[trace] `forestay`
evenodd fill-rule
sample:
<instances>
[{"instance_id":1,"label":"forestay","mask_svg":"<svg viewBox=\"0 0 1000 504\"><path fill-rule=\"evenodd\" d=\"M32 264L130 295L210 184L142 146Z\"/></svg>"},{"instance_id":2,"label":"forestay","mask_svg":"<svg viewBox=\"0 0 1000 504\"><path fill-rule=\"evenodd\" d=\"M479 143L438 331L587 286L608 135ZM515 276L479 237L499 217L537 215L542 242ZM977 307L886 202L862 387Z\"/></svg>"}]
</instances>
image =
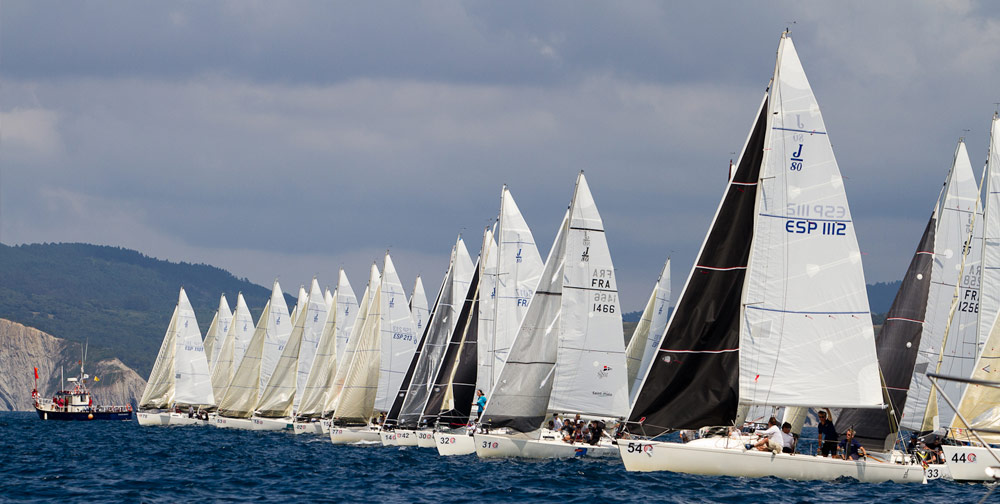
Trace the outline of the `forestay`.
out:
<instances>
[{"instance_id":1,"label":"forestay","mask_svg":"<svg viewBox=\"0 0 1000 504\"><path fill-rule=\"evenodd\" d=\"M790 406L881 407L882 401L873 330L860 254L843 182L817 103L790 38L782 37L771 91L769 125L762 171L760 175L754 234L744 291L740 338L740 403Z\"/></svg>"},{"instance_id":2,"label":"forestay","mask_svg":"<svg viewBox=\"0 0 1000 504\"><path fill-rule=\"evenodd\" d=\"M657 351L668 320L671 288L670 283L670 258L665 264L656 282L639 321L626 348L626 355L628 370L627 379L630 387L629 395L631 405L639 389L646 370L650 365Z\"/></svg>"},{"instance_id":3,"label":"forestay","mask_svg":"<svg viewBox=\"0 0 1000 504\"><path fill-rule=\"evenodd\" d=\"M978 329L976 316L979 279L977 275L982 247L968 244L971 237L974 241L981 236L982 216L977 216L979 203L978 189L964 143L960 141L937 210L938 219L934 247L934 260L931 276L933 281L928 296L928 307L913 374L911 378L901 426L918 432L934 430L939 427L949 425L953 412L945 405L939 412L936 394L925 373L938 371L944 374L965 377L972 375L972 366L977 355ZM941 384L952 399L960 398L965 385L941 381ZM967 251L967 257L963 257L963 250Z\"/></svg>"}]
</instances>

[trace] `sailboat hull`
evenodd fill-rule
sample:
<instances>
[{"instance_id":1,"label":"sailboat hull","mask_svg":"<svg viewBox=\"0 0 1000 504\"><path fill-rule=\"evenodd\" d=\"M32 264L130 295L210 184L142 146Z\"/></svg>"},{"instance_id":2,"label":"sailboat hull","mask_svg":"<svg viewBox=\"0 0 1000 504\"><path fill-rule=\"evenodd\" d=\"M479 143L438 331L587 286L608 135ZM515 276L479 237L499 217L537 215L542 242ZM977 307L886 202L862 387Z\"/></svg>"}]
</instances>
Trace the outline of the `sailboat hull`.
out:
<instances>
[{"instance_id":1,"label":"sailboat hull","mask_svg":"<svg viewBox=\"0 0 1000 504\"><path fill-rule=\"evenodd\" d=\"M945 454L946 462L952 478L957 481L997 481L1000 477L1000 465L990 453L988 448L984 447L960 446L945 445L941 447Z\"/></svg>"},{"instance_id":2,"label":"sailboat hull","mask_svg":"<svg viewBox=\"0 0 1000 504\"><path fill-rule=\"evenodd\" d=\"M310 434L319 435L323 434L322 422L297 422L293 424L293 432L296 434Z\"/></svg>"},{"instance_id":3,"label":"sailboat hull","mask_svg":"<svg viewBox=\"0 0 1000 504\"><path fill-rule=\"evenodd\" d=\"M436 448L440 456L449 456L468 455L476 453L474 437L467 433L465 429L454 431L436 431L432 434Z\"/></svg>"},{"instance_id":4,"label":"sailboat hull","mask_svg":"<svg viewBox=\"0 0 1000 504\"><path fill-rule=\"evenodd\" d=\"M198 417L190 417L186 414L178 413L171 413L169 416L169 425L174 426L208 426L210 421L197 418Z\"/></svg>"},{"instance_id":5,"label":"sailboat hull","mask_svg":"<svg viewBox=\"0 0 1000 504\"><path fill-rule=\"evenodd\" d=\"M169 413L143 412L137 412L136 416L140 426L159 426L168 425L170 418Z\"/></svg>"},{"instance_id":6,"label":"sailboat hull","mask_svg":"<svg viewBox=\"0 0 1000 504\"><path fill-rule=\"evenodd\" d=\"M341 427L331 426L330 431L330 439L333 444L369 443L376 444L380 443L380 433L377 428L367 427Z\"/></svg>"},{"instance_id":7,"label":"sailboat hull","mask_svg":"<svg viewBox=\"0 0 1000 504\"><path fill-rule=\"evenodd\" d=\"M291 418L276 418L252 417L251 420L253 424L253 430L266 431L274 431L291 429L293 421Z\"/></svg>"},{"instance_id":8,"label":"sailboat hull","mask_svg":"<svg viewBox=\"0 0 1000 504\"><path fill-rule=\"evenodd\" d=\"M417 446L421 448L435 448L435 444L434 435L433 431L424 429L426 430L418 430L414 432L417 442Z\"/></svg>"},{"instance_id":9,"label":"sailboat hull","mask_svg":"<svg viewBox=\"0 0 1000 504\"><path fill-rule=\"evenodd\" d=\"M561 458L594 457L613 457L618 455L618 446L610 444L589 445L585 444L571 444L556 440L550 441L527 439L519 439L500 435L480 434L476 433L474 437L476 454L481 458L531 458L538 459Z\"/></svg>"},{"instance_id":10,"label":"sailboat hull","mask_svg":"<svg viewBox=\"0 0 1000 504\"><path fill-rule=\"evenodd\" d=\"M320 424L322 433L328 435L332 424L332 421L329 419L324 419L320 421Z\"/></svg>"},{"instance_id":11,"label":"sailboat hull","mask_svg":"<svg viewBox=\"0 0 1000 504\"><path fill-rule=\"evenodd\" d=\"M398 446L396 432L394 431L380 431L379 433L381 444L384 446Z\"/></svg>"},{"instance_id":12,"label":"sailboat hull","mask_svg":"<svg viewBox=\"0 0 1000 504\"><path fill-rule=\"evenodd\" d=\"M640 472L661 471L719 476L752 477L776 477L794 480L822 480L829 481L848 476L863 482L876 482L893 481L899 483L920 483L925 481L923 468L915 464L880 463L874 460L848 461L803 454L780 454L744 449L741 443L735 443L736 447L719 447L714 439L700 439L686 444L661 442L621 440L621 457L627 470Z\"/></svg>"},{"instance_id":13,"label":"sailboat hull","mask_svg":"<svg viewBox=\"0 0 1000 504\"><path fill-rule=\"evenodd\" d=\"M248 430L253 430L253 422L248 418L236 418L216 416L212 425L219 428L224 428Z\"/></svg>"},{"instance_id":14,"label":"sailboat hull","mask_svg":"<svg viewBox=\"0 0 1000 504\"><path fill-rule=\"evenodd\" d=\"M416 432L412 430L404 430L398 429L395 431L396 437L396 445L401 446L418 446L418 442Z\"/></svg>"}]
</instances>

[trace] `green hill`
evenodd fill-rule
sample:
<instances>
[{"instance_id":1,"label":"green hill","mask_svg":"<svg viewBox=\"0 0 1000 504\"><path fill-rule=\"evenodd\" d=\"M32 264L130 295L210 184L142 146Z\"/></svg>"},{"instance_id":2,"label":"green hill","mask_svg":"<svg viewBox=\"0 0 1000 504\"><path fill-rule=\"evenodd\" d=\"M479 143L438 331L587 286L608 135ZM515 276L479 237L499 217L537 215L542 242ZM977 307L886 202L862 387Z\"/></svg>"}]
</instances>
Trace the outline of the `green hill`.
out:
<instances>
[{"instance_id":1,"label":"green hill","mask_svg":"<svg viewBox=\"0 0 1000 504\"><path fill-rule=\"evenodd\" d=\"M61 338L81 342L89 340L91 360L116 357L145 377L151 369L175 304L179 288L184 287L194 308L204 335L218 305L220 293L226 294L231 307L235 306L237 292L242 292L256 320L270 295L270 289L237 278L225 270L204 264L177 263L156 259L125 248L72 243L9 246L0 244L0 316L38 329ZM286 294L286 301L292 306L296 300Z\"/></svg>"}]
</instances>

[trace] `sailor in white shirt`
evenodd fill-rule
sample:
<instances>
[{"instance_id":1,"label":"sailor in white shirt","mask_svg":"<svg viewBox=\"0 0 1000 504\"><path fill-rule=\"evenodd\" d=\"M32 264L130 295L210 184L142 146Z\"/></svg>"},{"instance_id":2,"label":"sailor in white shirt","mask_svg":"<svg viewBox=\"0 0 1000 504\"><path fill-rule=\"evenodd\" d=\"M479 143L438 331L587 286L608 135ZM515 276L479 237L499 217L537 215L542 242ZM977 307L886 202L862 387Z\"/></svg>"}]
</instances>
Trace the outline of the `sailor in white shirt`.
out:
<instances>
[{"instance_id":1,"label":"sailor in white shirt","mask_svg":"<svg viewBox=\"0 0 1000 504\"><path fill-rule=\"evenodd\" d=\"M781 432L783 443L783 453L793 453L795 444L795 439L794 435L790 433L791 425L789 422L784 422L781 428Z\"/></svg>"},{"instance_id":2,"label":"sailor in white shirt","mask_svg":"<svg viewBox=\"0 0 1000 504\"><path fill-rule=\"evenodd\" d=\"M776 418L772 416L768 422L768 428L765 430L757 430L753 433L762 437L754 447L760 451L771 451L775 453L781 453L784 443L784 438Z\"/></svg>"}]
</instances>

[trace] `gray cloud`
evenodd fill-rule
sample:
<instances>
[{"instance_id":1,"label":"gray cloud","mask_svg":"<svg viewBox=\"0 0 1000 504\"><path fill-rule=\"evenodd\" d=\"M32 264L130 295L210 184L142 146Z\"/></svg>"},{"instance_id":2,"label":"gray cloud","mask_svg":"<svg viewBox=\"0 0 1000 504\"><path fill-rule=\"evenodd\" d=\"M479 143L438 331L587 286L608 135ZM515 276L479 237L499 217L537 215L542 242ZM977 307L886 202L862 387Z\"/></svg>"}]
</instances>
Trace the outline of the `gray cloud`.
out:
<instances>
[{"instance_id":1,"label":"gray cloud","mask_svg":"<svg viewBox=\"0 0 1000 504\"><path fill-rule=\"evenodd\" d=\"M847 186L870 281L897 279L906 267L949 166L957 136L966 135L976 168L982 164L1000 69L998 8L986 2L855 2L835 4L624 3L273 3L240 1L208 3L89 3L5 2L0 29L0 136L0 239L7 243L74 240L130 246L157 257L217 264L265 285L276 275L289 292L315 274L328 283L343 264L360 295L370 263L390 247L406 284L422 272L429 292L437 287L456 233L463 232L474 255L484 227L496 216L500 184L509 184L545 256L579 170L585 169L607 228L625 309L640 309L667 254L674 255L674 293L679 290L722 193L729 160L740 148L770 76L779 31L791 22L796 44L821 106Z\"/></svg>"}]
</instances>

